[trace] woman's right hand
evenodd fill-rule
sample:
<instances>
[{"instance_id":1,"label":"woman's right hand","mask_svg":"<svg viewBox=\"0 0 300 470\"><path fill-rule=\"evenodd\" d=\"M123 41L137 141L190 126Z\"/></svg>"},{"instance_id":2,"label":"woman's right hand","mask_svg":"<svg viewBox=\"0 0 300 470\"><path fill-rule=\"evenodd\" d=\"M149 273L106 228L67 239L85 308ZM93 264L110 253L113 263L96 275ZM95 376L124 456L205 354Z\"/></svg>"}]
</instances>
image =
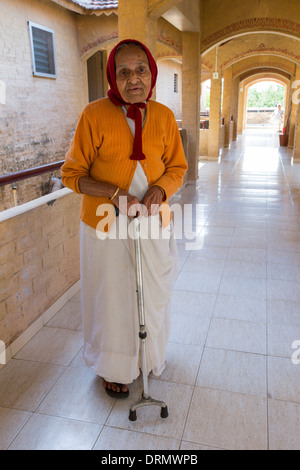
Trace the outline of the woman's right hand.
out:
<instances>
[{"instance_id":1,"label":"woman's right hand","mask_svg":"<svg viewBox=\"0 0 300 470\"><path fill-rule=\"evenodd\" d=\"M114 204L119 210L121 214L127 215L133 219L138 211L140 215L143 215L143 210L144 206L140 202L137 197L130 194L127 191L120 188L117 192L116 197L113 197L115 193L118 188L115 186L108 183L98 181L94 179L89 176L83 176L79 178L78 182L80 193L98 197L108 197Z\"/></svg>"},{"instance_id":2,"label":"woman's right hand","mask_svg":"<svg viewBox=\"0 0 300 470\"><path fill-rule=\"evenodd\" d=\"M144 207L140 202L137 197L130 194L127 191L120 189L116 197L113 198L112 201L119 210L121 214L126 215L131 218L135 217L138 212L139 216L143 215L143 211Z\"/></svg>"}]
</instances>

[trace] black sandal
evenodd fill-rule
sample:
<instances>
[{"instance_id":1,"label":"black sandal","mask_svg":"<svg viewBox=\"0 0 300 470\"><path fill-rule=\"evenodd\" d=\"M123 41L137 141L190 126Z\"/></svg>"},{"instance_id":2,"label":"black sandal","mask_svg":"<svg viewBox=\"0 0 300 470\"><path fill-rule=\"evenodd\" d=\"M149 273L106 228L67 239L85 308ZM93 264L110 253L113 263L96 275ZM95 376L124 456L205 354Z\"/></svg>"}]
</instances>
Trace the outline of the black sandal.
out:
<instances>
[{"instance_id":1,"label":"black sandal","mask_svg":"<svg viewBox=\"0 0 300 470\"><path fill-rule=\"evenodd\" d=\"M124 384L115 383L115 385L119 387L120 388L120 392L111 390L109 388L105 387L104 387L106 392L110 397L120 399L124 399L128 397L129 395L129 390L125 391L127 392L122 392L121 389Z\"/></svg>"}]
</instances>

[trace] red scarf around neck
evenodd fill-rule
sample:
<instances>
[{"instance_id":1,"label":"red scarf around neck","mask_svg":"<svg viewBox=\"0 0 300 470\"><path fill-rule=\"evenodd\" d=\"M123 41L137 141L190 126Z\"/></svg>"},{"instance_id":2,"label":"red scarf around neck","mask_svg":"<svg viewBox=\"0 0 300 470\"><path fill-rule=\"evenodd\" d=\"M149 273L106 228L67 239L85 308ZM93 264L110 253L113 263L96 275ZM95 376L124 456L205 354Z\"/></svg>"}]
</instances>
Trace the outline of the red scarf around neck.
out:
<instances>
[{"instance_id":1,"label":"red scarf around neck","mask_svg":"<svg viewBox=\"0 0 300 470\"><path fill-rule=\"evenodd\" d=\"M142 117L140 109L146 109L146 103L142 102L132 104L124 101L119 92L116 81L115 66L115 55L118 47L125 43L132 43L141 46L147 54L152 77L151 84L151 88L148 96L145 101L148 101L152 95L152 91L155 85L157 77L157 65L151 53L146 46L137 40L128 39L120 42L113 48L108 59L106 72L108 81L110 88L108 92L108 96L112 103L118 106L129 106L127 113L127 117L133 119L135 123L135 134L133 146L133 152L130 158L132 160L143 160L146 158L142 150Z\"/></svg>"}]
</instances>

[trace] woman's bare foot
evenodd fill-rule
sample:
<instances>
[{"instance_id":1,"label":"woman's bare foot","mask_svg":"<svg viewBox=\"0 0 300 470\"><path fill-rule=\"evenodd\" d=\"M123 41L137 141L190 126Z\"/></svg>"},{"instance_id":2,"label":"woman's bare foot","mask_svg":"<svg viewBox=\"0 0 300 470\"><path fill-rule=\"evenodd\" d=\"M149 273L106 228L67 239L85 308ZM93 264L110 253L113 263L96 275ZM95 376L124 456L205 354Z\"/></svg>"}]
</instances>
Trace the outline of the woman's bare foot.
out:
<instances>
[{"instance_id":1,"label":"woman's bare foot","mask_svg":"<svg viewBox=\"0 0 300 470\"><path fill-rule=\"evenodd\" d=\"M113 382L109 382L104 379L103 380L103 385L105 389L108 394L109 395L115 398L125 398L129 395L129 391L127 385Z\"/></svg>"}]
</instances>

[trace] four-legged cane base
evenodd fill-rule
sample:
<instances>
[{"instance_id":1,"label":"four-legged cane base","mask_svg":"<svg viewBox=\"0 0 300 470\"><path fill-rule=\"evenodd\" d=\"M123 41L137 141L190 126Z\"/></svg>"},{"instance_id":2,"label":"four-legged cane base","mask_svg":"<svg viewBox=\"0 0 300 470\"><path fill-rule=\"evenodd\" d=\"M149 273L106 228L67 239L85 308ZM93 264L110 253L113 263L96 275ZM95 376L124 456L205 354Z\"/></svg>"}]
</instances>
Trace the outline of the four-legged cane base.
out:
<instances>
[{"instance_id":1,"label":"four-legged cane base","mask_svg":"<svg viewBox=\"0 0 300 470\"><path fill-rule=\"evenodd\" d=\"M161 408L161 415L160 413L161 418L167 418L168 416L168 409L166 405L163 401L155 400L148 396L149 397L144 397L144 395L142 395L141 399L137 402L133 404L132 405L130 409L129 418L130 421L136 421L137 417L136 411L139 407L146 406L154 405L162 407Z\"/></svg>"}]
</instances>

